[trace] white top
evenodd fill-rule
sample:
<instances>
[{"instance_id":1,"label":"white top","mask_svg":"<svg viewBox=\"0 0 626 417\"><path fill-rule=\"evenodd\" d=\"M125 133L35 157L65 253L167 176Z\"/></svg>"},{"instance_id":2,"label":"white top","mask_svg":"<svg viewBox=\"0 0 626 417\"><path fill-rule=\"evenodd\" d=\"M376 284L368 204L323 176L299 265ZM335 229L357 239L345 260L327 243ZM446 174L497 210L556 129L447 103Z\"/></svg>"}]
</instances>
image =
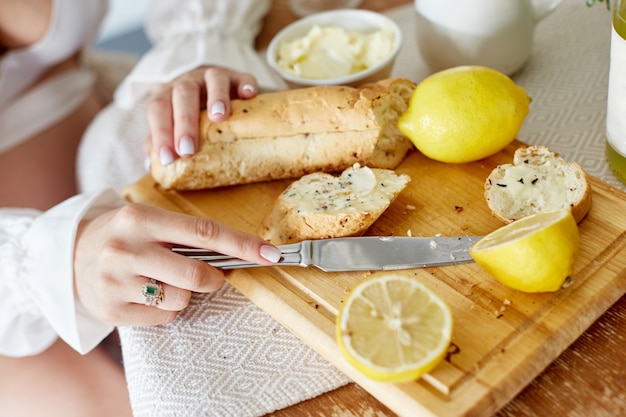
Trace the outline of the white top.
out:
<instances>
[{"instance_id":1,"label":"white top","mask_svg":"<svg viewBox=\"0 0 626 417\"><path fill-rule=\"evenodd\" d=\"M46 33L39 41L26 47L10 50L0 58L0 153L15 146L69 114L79 105L83 103L95 80L92 73L84 68L65 73L33 88L32 85L46 70L76 53L92 42L107 9L108 0L87 0L83 1L65 0L52 1L51 20Z\"/></svg>"},{"instance_id":2,"label":"white top","mask_svg":"<svg viewBox=\"0 0 626 417\"><path fill-rule=\"evenodd\" d=\"M0 318L0 354L15 356L35 354L46 349L59 336L80 353L86 353L94 347L112 330L111 326L95 321L73 297L73 247L77 225L81 218L95 215L102 210L120 206L125 203L115 192L102 190L108 187L120 190L144 174L142 144L146 131L144 102L146 95L154 85L167 81L196 66L213 64L254 73L263 89L281 89L285 86L267 67L262 57L254 52L254 39L270 6L270 0L213 1L209 0L153 0L146 25L154 47L141 61L117 92L116 102L103 111L86 134L78 159L78 177L86 192L67 201L44 213L35 210L0 208ZM76 0L72 4L84 4L85 0ZM71 0L56 0L60 4ZM5 113L0 108L0 118Z\"/></svg>"},{"instance_id":3,"label":"white top","mask_svg":"<svg viewBox=\"0 0 626 417\"><path fill-rule=\"evenodd\" d=\"M89 315L80 304L74 300L73 279L73 252L76 226L81 217L89 218L106 208L120 207L124 203L114 192L108 192L81 195L68 200L44 213L31 209L0 208L0 292L2 299L0 306L0 354L11 356L20 356L39 353L51 345L60 336L77 351L85 353L92 349L112 330L112 326L99 322Z\"/></svg>"},{"instance_id":4,"label":"white top","mask_svg":"<svg viewBox=\"0 0 626 417\"><path fill-rule=\"evenodd\" d=\"M155 85L168 81L190 70L202 65L216 65L254 74L262 90L281 90L286 88L285 84L267 65L265 61L254 49L254 40L262 26L263 18L268 11L271 4L269 0L189 1L153 0L146 23L146 33L155 46L143 58L120 88L116 96L116 101L119 106L129 108L135 99L142 96Z\"/></svg>"}]
</instances>

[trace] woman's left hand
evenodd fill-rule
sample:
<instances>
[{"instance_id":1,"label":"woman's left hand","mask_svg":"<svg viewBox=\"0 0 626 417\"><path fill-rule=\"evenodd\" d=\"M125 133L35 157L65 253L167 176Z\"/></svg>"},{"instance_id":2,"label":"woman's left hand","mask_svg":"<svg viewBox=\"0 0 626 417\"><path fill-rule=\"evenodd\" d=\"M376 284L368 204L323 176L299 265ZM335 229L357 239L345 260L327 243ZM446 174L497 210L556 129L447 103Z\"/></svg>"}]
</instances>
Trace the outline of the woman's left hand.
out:
<instances>
[{"instance_id":1,"label":"woman's left hand","mask_svg":"<svg viewBox=\"0 0 626 417\"><path fill-rule=\"evenodd\" d=\"M180 76L169 83L158 88L151 97L148 109L149 137L147 139L147 151L155 150L162 164L167 165L173 162L176 158L194 155L198 148L200 111L207 109L210 120L217 122L227 119L231 112L231 99L238 98L252 98L258 93L258 85L253 75L215 66L197 68Z\"/></svg>"},{"instance_id":2,"label":"woman's left hand","mask_svg":"<svg viewBox=\"0 0 626 417\"><path fill-rule=\"evenodd\" d=\"M211 250L263 265L272 265L282 257L279 250L259 237L233 229L214 220L172 212L147 205L132 203L120 208L104 212L94 218L81 221L77 231L74 255L74 281L77 298L90 313L102 321L116 325L156 325L171 322L179 312L188 306L192 292L205 293L215 291L224 283L224 272L201 261L189 258L171 251L172 246L188 246ZM141 289L151 284L159 288L158 298L149 297Z\"/></svg>"}]
</instances>

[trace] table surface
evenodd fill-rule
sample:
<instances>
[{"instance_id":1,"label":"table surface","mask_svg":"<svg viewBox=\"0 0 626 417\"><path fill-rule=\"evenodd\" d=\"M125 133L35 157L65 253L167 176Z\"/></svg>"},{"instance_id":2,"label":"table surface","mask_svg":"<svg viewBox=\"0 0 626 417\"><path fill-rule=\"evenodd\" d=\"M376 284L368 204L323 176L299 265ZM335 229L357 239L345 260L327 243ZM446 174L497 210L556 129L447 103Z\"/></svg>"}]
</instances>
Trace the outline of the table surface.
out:
<instances>
[{"instance_id":1,"label":"table surface","mask_svg":"<svg viewBox=\"0 0 626 417\"><path fill-rule=\"evenodd\" d=\"M622 296L618 301L532 382L496 415L503 417L560 415L575 416L613 416L626 414L626 351L623 347L626 342L626 296ZM357 415L394 416L392 412L356 384L351 383L334 391L270 414L275 417L292 416L350 416ZM283 27L296 19L288 7L288 0L274 0L272 10L266 18L264 28L257 39L257 48L264 49L274 34ZM406 0L364 0L361 7L382 12L412 2ZM613 181L602 176L603 180ZM576 0L582 4L584 0Z\"/></svg>"}]
</instances>

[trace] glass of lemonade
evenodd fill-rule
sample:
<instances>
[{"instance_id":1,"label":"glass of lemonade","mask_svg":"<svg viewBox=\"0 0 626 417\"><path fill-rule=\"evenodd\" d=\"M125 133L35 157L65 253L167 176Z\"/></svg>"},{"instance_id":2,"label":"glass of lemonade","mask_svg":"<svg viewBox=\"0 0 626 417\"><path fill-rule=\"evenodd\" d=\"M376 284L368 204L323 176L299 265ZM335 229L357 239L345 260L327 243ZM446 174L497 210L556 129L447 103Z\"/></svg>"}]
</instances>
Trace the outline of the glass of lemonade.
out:
<instances>
[{"instance_id":1,"label":"glass of lemonade","mask_svg":"<svg viewBox=\"0 0 626 417\"><path fill-rule=\"evenodd\" d=\"M615 4L615 8L613 12L613 25L611 41L611 53L607 105L606 138L607 138L606 149L607 161L612 171L621 182L626 183L626 0L617 0Z\"/></svg>"}]
</instances>

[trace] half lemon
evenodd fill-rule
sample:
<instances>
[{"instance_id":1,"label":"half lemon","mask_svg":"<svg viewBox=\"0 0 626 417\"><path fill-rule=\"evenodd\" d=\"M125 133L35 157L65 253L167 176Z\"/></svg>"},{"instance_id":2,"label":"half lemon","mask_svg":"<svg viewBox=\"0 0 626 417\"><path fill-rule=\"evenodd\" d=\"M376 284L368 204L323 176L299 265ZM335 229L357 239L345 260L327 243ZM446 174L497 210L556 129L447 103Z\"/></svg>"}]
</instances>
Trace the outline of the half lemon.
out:
<instances>
[{"instance_id":1,"label":"half lemon","mask_svg":"<svg viewBox=\"0 0 626 417\"><path fill-rule=\"evenodd\" d=\"M476 242L470 250L471 255L478 264L500 282L512 288L526 292L548 292L557 291L572 274L575 256L579 246L579 230L570 209L559 209L530 215L499 228Z\"/></svg>"}]
</instances>

